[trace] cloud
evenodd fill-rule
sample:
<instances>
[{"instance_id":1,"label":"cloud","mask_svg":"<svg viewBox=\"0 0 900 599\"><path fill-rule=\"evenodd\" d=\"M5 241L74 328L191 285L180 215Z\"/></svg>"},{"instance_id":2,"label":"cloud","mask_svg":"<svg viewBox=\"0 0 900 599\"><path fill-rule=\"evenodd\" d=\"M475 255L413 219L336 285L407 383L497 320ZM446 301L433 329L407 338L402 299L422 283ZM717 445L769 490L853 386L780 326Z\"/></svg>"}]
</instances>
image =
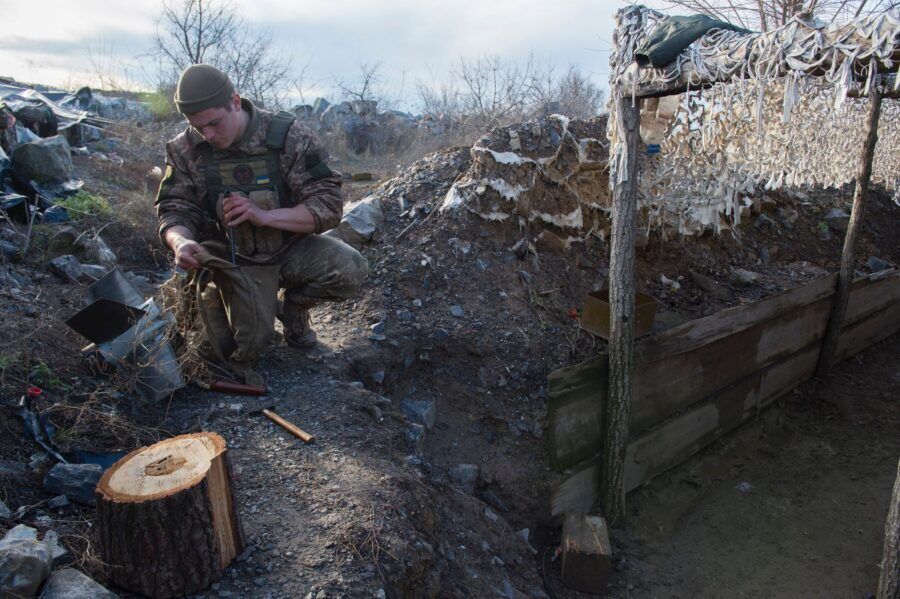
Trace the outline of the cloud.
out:
<instances>
[{"instance_id":1,"label":"cloud","mask_svg":"<svg viewBox=\"0 0 900 599\"><path fill-rule=\"evenodd\" d=\"M416 79L444 79L460 56L473 58L487 53L522 62L532 53L541 60L554 62L561 69L573 63L592 75L595 83L605 87L608 53L595 51L608 47L614 10L625 3L621 1L567 0L559 3L500 0L338 0L327 2L299 2L292 0L243 0L235 3L239 12L251 25L271 29L284 56L290 58L297 72L308 62L307 78L320 90L333 89L335 80L355 78L361 63L381 63L383 72L395 87L403 86L411 96ZM133 0L111 3L105 0L42 0L40 11L24 2L8 2L4 9L5 30L14 35L0 40L5 59L0 74L16 76L24 71L32 78L58 84L59 69L85 70L86 49L99 46L108 49L127 64L138 54L150 47L161 0ZM51 65L56 79L51 81L49 75ZM31 67L21 66L29 59Z\"/></svg>"}]
</instances>

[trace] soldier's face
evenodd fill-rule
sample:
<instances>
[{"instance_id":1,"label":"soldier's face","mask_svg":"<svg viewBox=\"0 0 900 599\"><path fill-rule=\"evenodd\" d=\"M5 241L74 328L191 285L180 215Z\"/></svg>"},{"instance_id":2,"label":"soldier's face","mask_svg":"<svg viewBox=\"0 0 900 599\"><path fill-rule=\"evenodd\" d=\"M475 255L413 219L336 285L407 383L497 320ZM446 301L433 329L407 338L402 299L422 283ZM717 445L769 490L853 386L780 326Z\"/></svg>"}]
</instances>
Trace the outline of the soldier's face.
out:
<instances>
[{"instance_id":1,"label":"soldier's face","mask_svg":"<svg viewBox=\"0 0 900 599\"><path fill-rule=\"evenodd\" d=\"M239 97L235 94L232 99L230 109L222 107L210 108L195 114L185 116L189 123L214 147L218 149L227 149L239 138L243 131L244 121Z\"/></svg>"}]
</instances>

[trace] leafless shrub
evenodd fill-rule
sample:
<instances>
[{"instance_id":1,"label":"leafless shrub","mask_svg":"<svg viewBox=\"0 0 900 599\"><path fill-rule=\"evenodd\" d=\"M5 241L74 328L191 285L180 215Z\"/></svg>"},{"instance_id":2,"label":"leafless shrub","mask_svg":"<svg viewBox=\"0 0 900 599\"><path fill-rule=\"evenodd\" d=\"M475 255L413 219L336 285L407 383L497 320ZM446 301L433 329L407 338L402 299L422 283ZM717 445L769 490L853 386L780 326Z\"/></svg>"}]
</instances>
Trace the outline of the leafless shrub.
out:
<instances>
[{"instance_id":1,"label":"leafless shrub","mask_svg":"<svg viewBox=\"0 0 900 599\"><path fill-rule=\"evenodd\" d=\"M668 9L682 9L692 13L700 13L719 19L731 22L746 28L764 31L776 28L784 24L797 13L810 13L827 22L841 20L896 9L900 4L897 0L712 0L663 0L662 5Z\"/></svg>"}]
</instances>

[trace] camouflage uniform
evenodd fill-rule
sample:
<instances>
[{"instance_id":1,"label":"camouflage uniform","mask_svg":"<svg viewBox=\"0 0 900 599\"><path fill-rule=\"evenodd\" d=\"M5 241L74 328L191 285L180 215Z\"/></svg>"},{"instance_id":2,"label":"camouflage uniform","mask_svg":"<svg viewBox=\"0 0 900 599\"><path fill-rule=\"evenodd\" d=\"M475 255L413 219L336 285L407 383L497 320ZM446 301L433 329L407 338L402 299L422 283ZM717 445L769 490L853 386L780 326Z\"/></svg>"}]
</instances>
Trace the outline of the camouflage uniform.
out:
<instances>
[{"instance_id":1,"label":"camouflage uniform","mask_svg":"<svg viewBox=\"0 0 900 599\"><path fill-rule=\"evenodd\" d=\"M281 316L286 333L303 330L306 309L321 301L340 301L355 296L368 274L368 262L359 252L339 240L319 234L338 226L342 214L341 175L330 170L325 163L326 151L318 144L315 133L295 121L288 131L278 159L279 172L286 192L282 208L304 204L316 220L314 234L293 234L246 223L236 226L239 251L259 261L280 264L280 286L283 290L284 310ZM267 153L266 137L274 113L255 107L249 100L242 99L242 108L249 113L250 119L244 136L226 150L215 150L191 127L166 144L166 169L155 204L158 216L158 232L165 245L164 234L168 228L178 225L186 227L198 241L215 239L225 241L222 227L214 220L207 196L207 174L203 154L210 156L219 164L237 165L233 170L236 177L248 176L264 183L268 182L264 169L253 168ZM256 197L251 192L250 199L265 209L278 208L277 199ZM217 195L216 209L221 220L221 194Z\"/></svg>"}]
</instances>

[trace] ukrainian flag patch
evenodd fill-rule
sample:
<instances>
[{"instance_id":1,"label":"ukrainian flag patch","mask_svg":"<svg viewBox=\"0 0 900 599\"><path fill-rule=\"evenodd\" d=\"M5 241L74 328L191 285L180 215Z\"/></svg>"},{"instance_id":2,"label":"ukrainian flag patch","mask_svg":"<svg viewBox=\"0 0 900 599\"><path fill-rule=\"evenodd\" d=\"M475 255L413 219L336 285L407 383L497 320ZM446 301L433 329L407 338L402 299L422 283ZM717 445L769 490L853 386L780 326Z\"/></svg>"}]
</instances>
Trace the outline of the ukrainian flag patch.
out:
<instances>
[{"instance_id":1,"label":"ukrainian flag patch","mask_svg":"<svg viewBox=\"0 0 900 599\"><path fill-rule=\"evenodd\" d=\"M270 183L270 179L268 175L266 174L261 174L263 175L258 175L256 178L256 184L259 185L263 185L268 184Z\"/></svg>"}]
</instances>

